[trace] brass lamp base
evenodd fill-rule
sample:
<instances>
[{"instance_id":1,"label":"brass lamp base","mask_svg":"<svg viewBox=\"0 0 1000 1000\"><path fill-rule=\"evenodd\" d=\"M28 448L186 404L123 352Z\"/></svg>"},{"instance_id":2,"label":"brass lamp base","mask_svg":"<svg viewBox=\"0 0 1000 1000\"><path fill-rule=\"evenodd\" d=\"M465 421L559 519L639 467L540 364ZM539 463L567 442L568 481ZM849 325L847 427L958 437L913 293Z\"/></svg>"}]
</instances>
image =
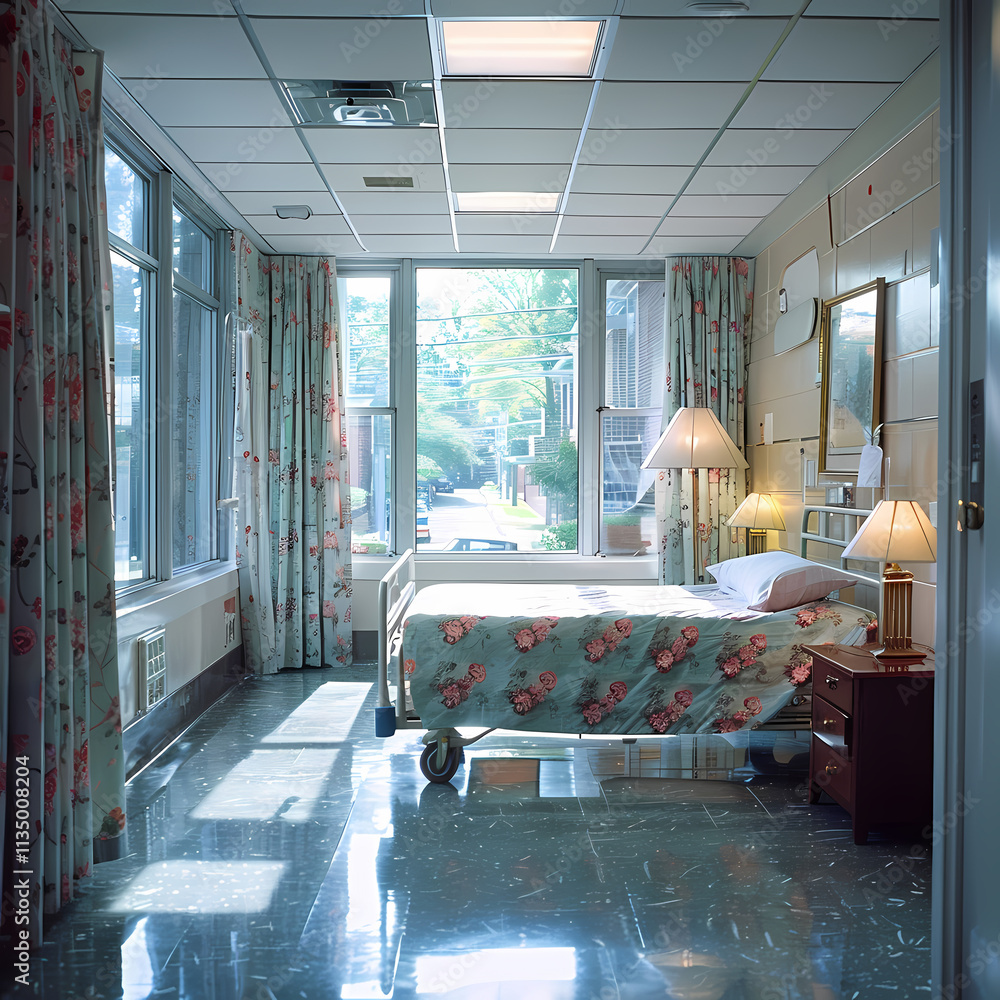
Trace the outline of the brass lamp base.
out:
<instances>
[{"instance_id":1,"label":"brass lamp base","mask_svg":"<svg viewBox=\"0 0 1000 1000\"><path fill-rule=\"evenodd\" d=\"M887 563L882 577L882 605L879 625L883 646L872 654L879 659L910 658L922 659L924 654L912 647L911 629L912 617L912 588L913 574L903 570L895 563Z\"/></svg>"},{"instance_id":2,"label":"brass lamp base","mask_svg":"<svg viewBox=\"0 0 1000 1000\"><path fill-rule=\"evenodd\" d=\"M767 532L765 529L747 528L747 554L759 554L767 551L768 544L767 537Z\"/></svg>"}]
</instances>

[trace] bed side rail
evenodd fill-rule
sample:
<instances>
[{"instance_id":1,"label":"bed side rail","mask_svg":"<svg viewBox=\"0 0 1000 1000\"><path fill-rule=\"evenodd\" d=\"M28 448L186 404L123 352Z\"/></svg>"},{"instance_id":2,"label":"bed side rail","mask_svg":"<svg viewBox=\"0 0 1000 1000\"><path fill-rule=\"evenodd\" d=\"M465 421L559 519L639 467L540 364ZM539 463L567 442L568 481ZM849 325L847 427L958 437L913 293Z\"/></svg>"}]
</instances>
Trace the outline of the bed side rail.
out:
<instances>
[{"instance_id":1,"label":"bed side rail","mask_svg":"<svg viewBox=\"0 0 1000 1000\"><path fill-rule=\"evenodd\" d=\"M415 594L414 569L414 549L406 549L380 581L378 592L378 612L379 620L378 643L378 708L392 707L389 690L389 672L391 668L393 636L398 633L407 610ZM405 721L405 690L402 684L402 667L400 663L398 673L397 702L395 713L397 720Z\"/></svg>"},{"instance_id":2,"label":"bed side rail","mask_svg":"<svg viewBox=\"0 0 1000 1000\"><path fill-rule=\"evenodd\" d=\"M834 546L844 549L857 533L861 524L872 512L871 510L836 506L803 506L800 540L800 555L804 558L809 558L807 549L810 541ZM844 568L845 572L863 581L878 585L880 581L879 575L862 571ZM810 517L816 514L816 531L810 529ZM835 524L842 524L842 532L835 534L833 529Z\"/></svg>"}]
</instances>

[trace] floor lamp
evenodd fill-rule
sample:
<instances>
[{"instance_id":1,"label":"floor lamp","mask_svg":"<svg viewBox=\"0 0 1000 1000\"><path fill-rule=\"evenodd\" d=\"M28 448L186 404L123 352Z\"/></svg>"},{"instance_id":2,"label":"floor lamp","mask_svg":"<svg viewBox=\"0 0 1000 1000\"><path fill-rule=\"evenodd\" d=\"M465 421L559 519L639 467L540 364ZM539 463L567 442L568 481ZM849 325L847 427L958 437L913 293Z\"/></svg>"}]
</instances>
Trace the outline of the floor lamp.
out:
<instances>
[{"instance_id":1,"label":"floor lamp","mask_svg":"<svg viewBox=\"0 0 1000 1000\"><path fill-rule=\"evenodd\" d=\"M698 529L698 470L704 468L728 468L747 469L748 464L712 410L707 407L683 407L677 410L651 451L641 465L642 469L690 469L692 477L692 493L694 542L695 582L700 582L703 574L700 533Z\"/></svg>"},{"instance_id":2,"label":"floor lamp","mask_svg":"<svg viewBox=\"0 0 1000 1000\"><path fill-rule=\"evenodd\" d=\"M767 530L785 530L786 526L775 501L767 494L750 493L729 518L726 522L727 527L747 527L747 554L758 554L767 551Z\"/></svg>"}]
</instances>

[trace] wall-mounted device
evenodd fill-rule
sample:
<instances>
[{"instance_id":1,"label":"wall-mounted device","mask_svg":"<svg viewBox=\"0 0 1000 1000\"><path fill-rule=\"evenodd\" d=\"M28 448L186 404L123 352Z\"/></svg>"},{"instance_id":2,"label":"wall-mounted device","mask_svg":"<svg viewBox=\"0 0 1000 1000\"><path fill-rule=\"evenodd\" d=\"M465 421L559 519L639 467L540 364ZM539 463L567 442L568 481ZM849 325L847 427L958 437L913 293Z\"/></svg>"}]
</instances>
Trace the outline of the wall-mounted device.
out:
<instances>
[{"instance_id":1,"label":"wall-mounted device","mask_svg":"<svg viewBox=\"0 0 1000 1000\"><path fill-rule=\"evenodd\" d=\"M806 343L811 339L815 331L818 312L818 298L810 298L779 316L776 322L774 332L774 354L777 355Z\"/></svg>"}]
</instances>

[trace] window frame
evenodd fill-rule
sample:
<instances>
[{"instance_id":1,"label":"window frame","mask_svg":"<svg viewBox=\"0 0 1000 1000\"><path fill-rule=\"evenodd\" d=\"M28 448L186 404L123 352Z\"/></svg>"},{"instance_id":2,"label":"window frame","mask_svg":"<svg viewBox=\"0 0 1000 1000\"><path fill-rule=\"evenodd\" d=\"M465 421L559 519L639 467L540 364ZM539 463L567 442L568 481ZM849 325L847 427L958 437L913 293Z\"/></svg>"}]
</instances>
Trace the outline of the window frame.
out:
<instances>
[{"instance_id":1,"label":"window frame","mask_svg":"<svg viewBox=\"0 0 1000 1000\"><path fill-rule=\"evenodd\" d=\"M174 291L180 292L214 313L215 350L212 359L212 397L207 406L213 416L220 415L226 393L225 376L229 330L224 318L230 289L224 279L228 251L227 228L219 217L171 173L115 114L106 110L104 145L146 181L147 198L143 208L143 223L148 251L135 246L108 229L109 248L149 275L145 307L148 342L141 373L147 387L143 410L147 448L143 470L149 484L144 514L146 519L146 566L142 579L115 582L120 607L148 599L151 588L168 588L174 577L197 577L233 561L231 538L232 515L218 509L218 500L229 491L222 488L231 443L222 439L222 421L211 445L210 468L216 505L213 555L207 560L174 569L172 562L172 440L168 423L158 417L172 412L173 402L170 383ZM206 290L175 272L173 265L173 214L175 206L212 240L211 290Z\"/></svg>"}]
</instances>

